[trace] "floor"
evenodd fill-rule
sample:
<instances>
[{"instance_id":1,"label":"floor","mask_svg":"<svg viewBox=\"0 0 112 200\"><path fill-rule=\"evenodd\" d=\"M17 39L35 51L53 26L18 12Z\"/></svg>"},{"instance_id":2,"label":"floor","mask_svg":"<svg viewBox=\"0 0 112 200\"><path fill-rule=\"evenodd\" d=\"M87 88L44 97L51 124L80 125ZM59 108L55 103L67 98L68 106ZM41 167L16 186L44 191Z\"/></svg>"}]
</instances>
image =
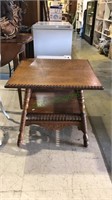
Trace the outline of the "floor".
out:
<instances>
[{"instance_id":1,"label":"floor","mask_svg":"<svg viewBox=\"0 0 112 200\"><path fill-rule=\"evenodd\" d=\"M3 70L7 70L5 68L1 70L0 90L0 94L7 112L10 117L9 121L0 111L0 134L4 143L0 148L0 200L76 200L112 200L111 165L111 141L110 143L111 135L111 111L110 106L111 86L109 81L111 81L111 61L107 58L105 56L99 55L98 51L83 40L79 36L75 34L73 40L73 58L85 58L89 60L93 67L95 72L98 76L105 88L105 91L99 91L85 92L86 106L88 126L89 144L88 148L84 148L82 138L83 135L81 131L78 131L76 127L68 127L60 131L49 131L34 125L25 129L24 143L20 149L16 145L17 137L19 129L19 124L21 113L19 106L17 92L15 89L5 89L4 86L7 80L7 74L3 75Z\"/></svg>"},{"instance_id":2,"label":"floor","mask_svg":"<svg viewBox=\"0 0 112 200\"><path fill-rule=\"evenodd\" d=\"M105 90L101 91L86 91L84 92L86 105L86 111L93 130L101 151L108 171L112 179L112 127L112 98L111 100L112 94L112 60L108 59L108 57L99 54L97 49L90 45L82 39L76 34L74 34L73 45L73 58L81 58L88 59L93 67L94 71L101 82Z\"/></svg>"}]
</instances>

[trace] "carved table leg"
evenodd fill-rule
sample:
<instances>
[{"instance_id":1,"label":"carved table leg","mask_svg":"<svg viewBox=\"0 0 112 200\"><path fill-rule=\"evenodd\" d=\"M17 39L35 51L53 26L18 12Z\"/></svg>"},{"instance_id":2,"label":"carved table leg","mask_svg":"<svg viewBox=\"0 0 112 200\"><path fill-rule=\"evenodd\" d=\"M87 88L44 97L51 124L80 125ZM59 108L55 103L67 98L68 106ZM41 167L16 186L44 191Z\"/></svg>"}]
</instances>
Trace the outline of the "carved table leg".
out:
<instances>
[{"instance_id":1,"label":"carved table leg","mask_svg":"<svg viewBox=\"0 0 112 200\"><path fill-rule=\"evenodd\" d=\"M86 117L85 108L84 99L83 90L79 91L78 92L78 99L80 107L81 115L81 122L82 120L81 129L84 134L83 137L84 144L84 147L87 147L89 143L88 139L87 130L87 124Z\"/></svg>"},{"instance_id":2,"label":"carved table leg","mask_svg":"<svg viewBox=\"0 0 112 200\"><path fill-rule=\"evenodd\" d=\"M28 108L31 95L31 89L26 89L24 103L23 112L22 113L20 127L20 132L18 136L17 146L18 145L19 147L23 139L25 125L26 121L27 109Z\"/></svg>"}]
</instances>

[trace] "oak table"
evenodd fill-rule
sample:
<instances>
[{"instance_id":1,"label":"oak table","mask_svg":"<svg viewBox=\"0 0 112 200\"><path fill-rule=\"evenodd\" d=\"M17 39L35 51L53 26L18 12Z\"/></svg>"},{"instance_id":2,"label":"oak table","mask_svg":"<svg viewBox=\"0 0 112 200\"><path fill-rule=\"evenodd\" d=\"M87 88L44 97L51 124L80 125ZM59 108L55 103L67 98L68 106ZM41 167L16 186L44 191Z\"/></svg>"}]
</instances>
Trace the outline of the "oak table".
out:
<instances>
[{"instance_id":1,"label":"oak table","mask_svg":"<svg viewBox=\"0 0 112 200\"><path fill-rule=\"evenodd\" d=\"M25 88L25 93L23 109L21 119L20 128L20 132L18 138L17 144L19 147L22 142L24 134L24 127L32 124L36 124L42 126L46 128L52 128L57 130L66 126L76 125L83 133L83 139L84 147L88 147L88 143L87 126L84 99L83 90L102 90L103 88L100 82L96 76L88 60L78 59L69 60L65 59L27 59L22 61L15 71L12 76L6 84L5 87L8 88L19 88L17 89Z\"/></svg>"}]
</instances>

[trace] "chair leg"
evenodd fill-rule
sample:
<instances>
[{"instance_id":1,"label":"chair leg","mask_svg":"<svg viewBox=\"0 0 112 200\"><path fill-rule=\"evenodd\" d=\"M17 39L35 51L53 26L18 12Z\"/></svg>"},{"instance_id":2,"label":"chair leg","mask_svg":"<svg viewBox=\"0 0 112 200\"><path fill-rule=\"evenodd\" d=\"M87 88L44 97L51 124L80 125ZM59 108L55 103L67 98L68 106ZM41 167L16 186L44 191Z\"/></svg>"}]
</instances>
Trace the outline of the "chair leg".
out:
<instances>
[{"instance_id":1,"label":"chair leg","mask_svg":"<svg viewBox=\"0 0 112 200\"><path fill-rule=\"evenodd\" d=\"M10 63L8 64L9 68L9 77L11 77L11 71L12 71Z\"/></svg>"},{"instance_id":2,"label":"chair leg","mask_svg":"<svg viewBox=\"0 0 112 200\"><path fill-rule=\"evenodd\" d=\"M0 108L3 113L6 117L8 119L10 119L9 115L7 114L3 106L1 98L0 99Z\"/></svg>"}]
</instances>

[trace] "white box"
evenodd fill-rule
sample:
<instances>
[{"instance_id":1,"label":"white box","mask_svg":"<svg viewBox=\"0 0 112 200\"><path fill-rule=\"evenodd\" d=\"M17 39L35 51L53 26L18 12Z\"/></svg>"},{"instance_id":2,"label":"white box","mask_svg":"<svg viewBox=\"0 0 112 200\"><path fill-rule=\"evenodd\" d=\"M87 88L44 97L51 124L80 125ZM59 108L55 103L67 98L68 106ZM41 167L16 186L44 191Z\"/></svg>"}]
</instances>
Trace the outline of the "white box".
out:
<instances>
[{"instance_id":1,"label":"white box","mask_svg":"<svg viewBox=\"0 0 112 200\"><path fill-rule=\"evenodd\" d=\"M62 21L62 7L58 6L59 7L53 7L55 6L51 7L50 6L49 18L50 16L50 21Z\"/></svg>"},{"instance_id":2,"label":"white box","mask_svg":"<svg viewBox=\"0 0 112 200\"><path fill-rule=\"evenodd\" d=\"M41 21L43 22L38 22L32 26L32 30L34 43L34 57L43 56L71 56L72 52L72 42L73 26L68 22L45 22Z\"/></svg>"}]
</instances>

